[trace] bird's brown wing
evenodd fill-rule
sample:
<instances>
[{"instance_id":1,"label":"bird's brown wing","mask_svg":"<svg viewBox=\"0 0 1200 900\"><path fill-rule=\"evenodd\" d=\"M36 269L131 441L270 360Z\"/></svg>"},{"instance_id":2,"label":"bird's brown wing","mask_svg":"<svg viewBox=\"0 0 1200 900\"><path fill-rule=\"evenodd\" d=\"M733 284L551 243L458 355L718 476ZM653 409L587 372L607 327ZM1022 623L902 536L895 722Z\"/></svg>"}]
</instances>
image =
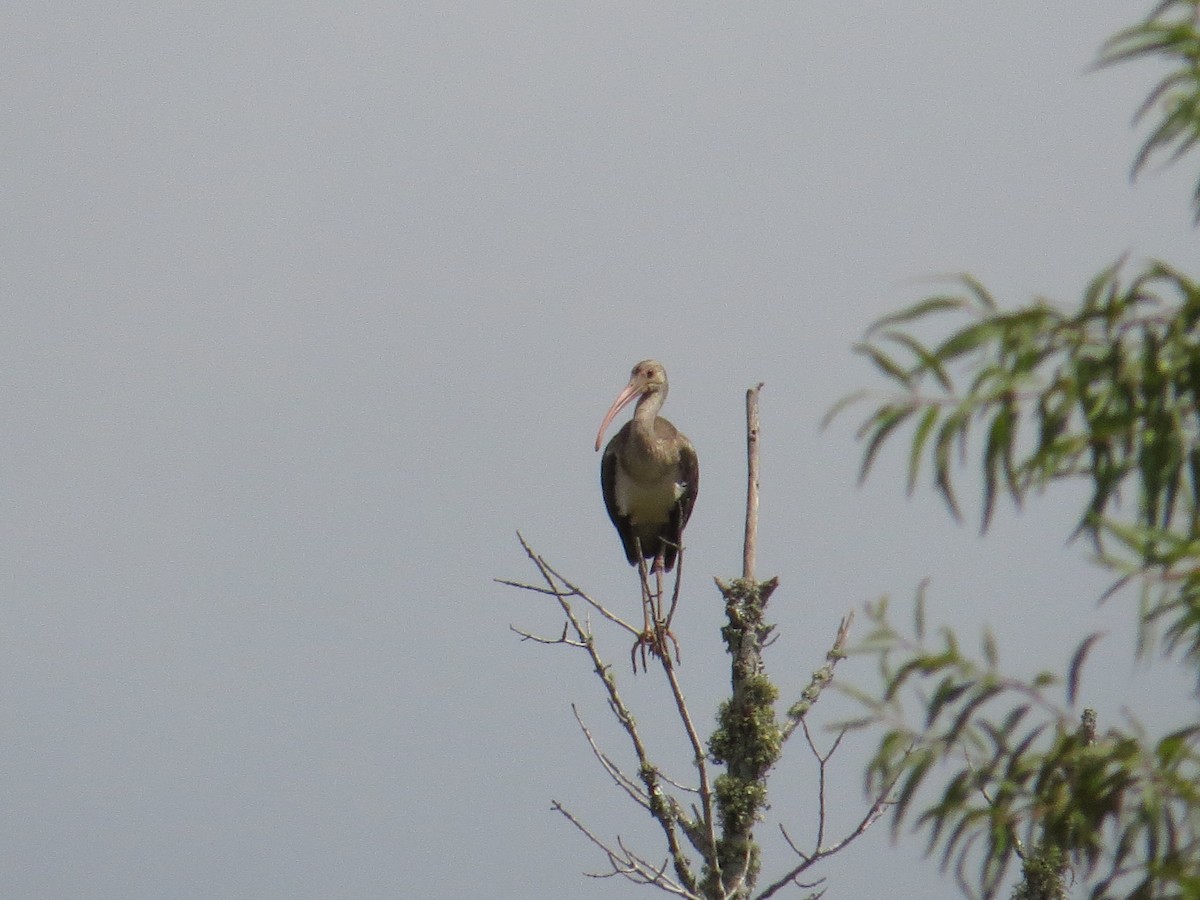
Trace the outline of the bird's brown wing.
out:
<instances>
[{"instance_id":1,"label":"bird's brown wing","mask_svg":"<svg viewBox=\"0 0 1200 900\"><path fill-rule=\"evenodd\" d=\"M620 537L628 562L632 565L636 565L638 560L636 537L629 518L620 513L616 498L616 488L618 457L618 449L623 436L628 428L627 424L607 444L602 457L601 468L601 484L604 502L609 517Z\"/></svg>"},{"instance_id":2,"label":"bird's brown wing","mask_svg":"<svg viewBox=\"0 0 1200 900\"><path fill-rule=\"evenodd\" d=\"M673 567L679 547L683 544L682 535L693 509L698 493L700 474L697 454L689 441L682 434L683 442L680 451L680 481L683 485L683 490L671 513L669 521L669 539L671 543L666 546L664 554L664 568L669 571Z\"/></svg>"}]
</instances>

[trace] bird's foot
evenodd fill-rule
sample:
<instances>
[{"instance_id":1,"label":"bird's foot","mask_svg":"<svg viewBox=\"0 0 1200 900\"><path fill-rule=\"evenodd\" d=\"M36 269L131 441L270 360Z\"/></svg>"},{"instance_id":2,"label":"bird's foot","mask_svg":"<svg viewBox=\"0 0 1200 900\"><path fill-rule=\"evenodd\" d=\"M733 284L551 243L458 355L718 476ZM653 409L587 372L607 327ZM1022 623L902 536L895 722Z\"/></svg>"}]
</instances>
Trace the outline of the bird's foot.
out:
<instances>
[{"instance_id":1,"label":"bird's foot","mask_svg":"<svg viewBox=\"0 0 1200 900\"><path fill-rule=\"evenodd\" d=\"M671 631L667 623L655 620L653 627L648 626L637 638L631 650L631 661L634 673L638 671L639 657L643 673L648 671L648 657L656 657L664 660L666 665L672 665L671 647L674 651L674 665L681 662L679 642Z\"/></svg>"}]
</instances>

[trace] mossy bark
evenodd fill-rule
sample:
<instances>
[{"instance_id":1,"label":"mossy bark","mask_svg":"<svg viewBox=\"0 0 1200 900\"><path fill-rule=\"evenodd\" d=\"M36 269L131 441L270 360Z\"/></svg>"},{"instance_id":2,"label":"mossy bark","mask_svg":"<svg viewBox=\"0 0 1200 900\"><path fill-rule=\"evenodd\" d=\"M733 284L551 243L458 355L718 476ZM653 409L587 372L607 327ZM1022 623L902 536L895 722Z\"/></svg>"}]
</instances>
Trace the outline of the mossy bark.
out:
<instances>
[{"instance_id":1,"label":"mossy bark","mask_svg":"<svg viewBox=\"0 0 1200 900\"><path fill-rule=\"evenodd\" d=\"M740 579L727 583L716 581L725 599L728 623L721 631L732 659L731 696L718 709L718 727L709 740L709 751L715 762L725 765L726 771L715 779L714 790L720 829L716 847L719 871L709 866L704 873L704 886L709 897L749 898L760 868L760 850L752 833L767 801L766 777L781 753L782 737L775 710L778 691L765 674L762 657L763 646L774 627L763 620L767 602L778 584L778 578L763 582Z\"/></svg>"}]
</instances>

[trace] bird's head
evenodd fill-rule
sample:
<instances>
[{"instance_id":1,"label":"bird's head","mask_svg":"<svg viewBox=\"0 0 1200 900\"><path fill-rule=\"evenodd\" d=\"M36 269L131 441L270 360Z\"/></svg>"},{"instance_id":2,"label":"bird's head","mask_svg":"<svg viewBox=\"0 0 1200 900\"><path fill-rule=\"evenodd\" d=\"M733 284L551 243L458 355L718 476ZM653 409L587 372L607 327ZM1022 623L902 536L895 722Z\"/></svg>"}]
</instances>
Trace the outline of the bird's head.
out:
<instances>
[{"instance_id":1,"label":"bird's head","mask_svg":"<svg viewBox=\"0 0 1200 900\"><path fill-rule=\"evenodd\" d=\"M633 367L629 382L615 400L605 416L596 438L595 449L599 451L605 430L623 407L636 398L640 400L657 394L659 405L665 399L668 389L667 377L663 365L656 360L648 359L638 363Z\"/></svg>"},{"instance_id":2,"label":"bird's head","mask_svg":"<svg viewBox=\"0 0 1200 900\"><path fill-rule=\"evenodd\" d=\"M636 395L640 395L658 392L666 393L668 385L666 373L663 365L654 359L640 361L633 367L629 384L627 390L631 389L635 390Z\"/></svg>"}]
</instances>

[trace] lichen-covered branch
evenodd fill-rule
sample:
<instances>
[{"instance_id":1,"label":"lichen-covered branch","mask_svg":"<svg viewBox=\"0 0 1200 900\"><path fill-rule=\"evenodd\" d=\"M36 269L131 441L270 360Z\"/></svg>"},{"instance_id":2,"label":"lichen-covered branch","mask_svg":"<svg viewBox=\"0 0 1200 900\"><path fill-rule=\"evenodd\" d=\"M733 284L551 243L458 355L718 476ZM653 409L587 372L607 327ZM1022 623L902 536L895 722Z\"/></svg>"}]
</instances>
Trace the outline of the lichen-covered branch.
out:
<instances>
[{"instance_id":1,"label":"lichen-covered branch","mask_svg":"<svg viewBox=\"0 0 1200 900\"><path fill-rule=\"evenodd\" d=\"M778 690L766 676L762 656L763 646L774 627L765 621L765 608L778 584L778 577L760 583L754 579L759 498L759 435L758 398L762 383L746 392L748 478L742 578L727 582L714 579L725 601L727 623L721 630L731 661L731 695L718 709L718 727L709 739L709 751L716 762L724 764L726 769L714 782L720 827L715 864L707 866L702 880L710 896L749 898L761 866L761 852L752 832L767 803L766 776L779 757L783 739L774 713Z\"/></svg>"},{"instance_id":2,"label":"lichen-covered branch","mask_svg":"<svg viewBox=\"0 0 1200 900\"><path fill-rule=\"evenodd\" d=\"M810 683L801 694L800 698L787 711L787 720L782 731L782 740L786 742L798 725L802 723L826 686L832 681L835 667L846 655L845 649L854 617L853 610L842 619L834 642L827 654L825 665L813 673Z\"/></svg>"},{"instance_id":3,"label":"lichen-covered branch","mask_svg":"<svg viewBox=\"0 0 1200 900\"><path fill-rule=\"evenodd\" d=\"M718 709L718 727L709 740L709 750L716 762L724 764L727 770L714 781L721 832L716 848L722 883L727 889L738 882L742 887L729 897L749 897L761 865L760 851L752 832L767 802L766 776L781 754L782 736L774 714L778 690L765 674L762 659L763 643L773 627L764 621L765 607L779 579L757 583L739 579L726 583L716 580L725 600L728 623L721 631L732 659L731 695ZM718 875L710 870L704 877L707 885Z\"/></svg>"}]
</instances>

